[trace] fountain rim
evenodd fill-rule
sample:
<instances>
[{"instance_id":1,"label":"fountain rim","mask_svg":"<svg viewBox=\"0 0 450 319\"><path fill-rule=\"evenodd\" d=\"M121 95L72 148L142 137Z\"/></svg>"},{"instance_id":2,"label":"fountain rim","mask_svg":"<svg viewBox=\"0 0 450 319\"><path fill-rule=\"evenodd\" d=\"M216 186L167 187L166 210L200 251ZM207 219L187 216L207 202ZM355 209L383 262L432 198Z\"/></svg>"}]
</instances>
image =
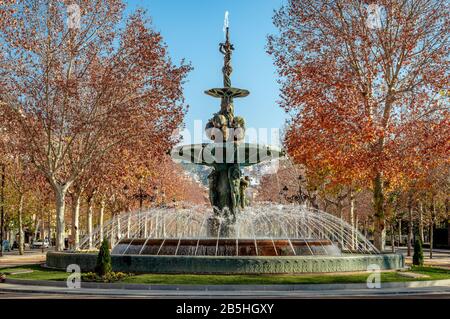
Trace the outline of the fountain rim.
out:
<instances>
[{"instance_id":1,"label":"fountain rim","mask_svg":"<svg viewBox=\"0 0 450 319\"><path fill-rule=\"evenodd\" d=\"M395 253L382 253L376 255L368 254L333 256L163 256L141 255L121 255L111 254L113 271L130 272L134 273L187 274L282 274L327 273L361 271L367 271L368 267L375 264L382 270L403 269L405 265L405 258L403 254ZM92 252L60 252L48 251L46 258L46 267L66 270L69 265L78 264L83 272L93 271L96 263L97 254Z\"/></svg>"}]
</instances>

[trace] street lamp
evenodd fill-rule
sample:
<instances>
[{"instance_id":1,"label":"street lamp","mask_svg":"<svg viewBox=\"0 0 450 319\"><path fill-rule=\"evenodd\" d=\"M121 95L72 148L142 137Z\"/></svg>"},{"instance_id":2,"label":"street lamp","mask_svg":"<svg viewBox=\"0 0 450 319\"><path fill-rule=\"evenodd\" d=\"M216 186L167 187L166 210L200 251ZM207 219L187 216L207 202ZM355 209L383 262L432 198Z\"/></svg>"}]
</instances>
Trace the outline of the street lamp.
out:
<instances>
[{"instance_id":1,"label":"street lamp","mask_svg":"<svg viewBox=\"0 0 450 319\"><path fill-rule=\"evenodd\" d=\"M159 192L158 188L155 184L155 186L153 186L153 195L151 196L150 201L154 202L155 203L156 203Z\"/></svg>"},{"instance_id":2,"label":"street lamp","mask_svg":"<svg viewBox=\"0 0 450 319\"><path fill-rule=\"evenodd\" d=\"M139 180L139 188L138 193L133 195L133 197L139 200L139 223L141 223L143 204L145 199L147 199L151 198L151 196L145 192L142 186L142 182L144 178L144 176L140 175L138 176L137 176ZM140 232L141 237L147 235L147 217L145 214L144 219L144 225L143 230L140 226Z\"/></svg>"}]
</instances>

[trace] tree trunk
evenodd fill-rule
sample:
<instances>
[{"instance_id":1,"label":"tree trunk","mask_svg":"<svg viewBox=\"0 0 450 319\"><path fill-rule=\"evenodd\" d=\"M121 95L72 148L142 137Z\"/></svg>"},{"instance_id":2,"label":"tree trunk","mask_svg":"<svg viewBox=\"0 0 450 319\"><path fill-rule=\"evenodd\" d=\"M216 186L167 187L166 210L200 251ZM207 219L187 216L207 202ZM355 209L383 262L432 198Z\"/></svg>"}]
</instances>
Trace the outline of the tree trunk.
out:
<instances>
[{"instance_id":1,"label":"tree trunk","mask_svg":"<svg viewBox=\"0 0 450 319\"><path fill-rule=\"evenodd\" d=\"M395 252L395 234L394 223L392 220L391 225L391 250L394 254Z\"/></svg>"},{"instance_id":2,"label":"tree trunk","mask_svg":"<svg viewBox=\"0 0 450 319\"><path fill-rule=\"evenodd\" d=\"M430 223L430 254L429 256L431 260L433 257L433 248L434 240L433 236L434 234L434 230L435 216L436 210L434 197L433 196L432 202Z\"/></svg>"},{"instance_id":3,"label":"tree trunk","mask_svg":"<svg viewBox=\"0 0 450 319\"><path fill-rule=\"evenodd\" d=\"M420 239L423 244L424 241L424 233L423 216L423 206L422 202L420 202L419 207L419 231Z\"/></svg>"},{"instance_id":4,"label":"tree trunk","mask_svg":"<svg viewBox=\"0 0 450 319\"><path fill-rule=\"evenodd\" d=\"M398 224L398 237L399 235L398 247L400 248L402 240L402 221L403 220L399 219Z\"/></svg>"},{"instance_id":5,"label":"tree trunk","mask_svg":"<svg viewBox=\"0 0 450 319\"><path fill-rule=\"evenodd\" d=\"M408 201L408 229L407 248L407 256L411 256L412 247L413 231L412 203L412 196L410 193Z\"/></svg>"},{"instance_id":6,"label":"tree trunk","mask_svg":"<svg viewBox=\"0 0 450 319\"><path fill-rule=\"evenodd\" d=\"M24 254L24 241L23 222L23 206L24 198L23 194L20 194L19 200L18 211L18 218L19 238L19 254L22 255Z\"/></svg>"},{"instance_id":7,"label":"tree trunk","mask_svg":"<svg viewBox=\"0 0 450 319\"><path fill-rule=\"evenodd\" d=\"M34 236L34 240L35 242L38 238L37 233L38 235L40 224L40 219L37 219L35 227L34 235L33 238Z\"/></svg>"},{"instance_id":8,"label":"tree trunk","mask_svg":"<svg viewBox=\"0 0 450 319\"><path fill-rule=\"evenodd\" d=\"M144 219L144 238L147 238L148 234L148 219L147 214L145 214Z\"/></svg>"},{"instance_id":9,"label":"tree trunk","mask_svg":"<svg viewBox=\"0 0 450 319\"><path fill-rule=\"evenodd\" d=\"M433 244L434 244L433 240L434 230L433 231L434 225L433 221L431 218L430 225L430 243L429 256L431 260L433 257Z\"/></svg>"},{"instance_id":10,"label":"tree trunk","mask_svg":"<svg viewBox=\"0 0 450 319\"><path fill-rule=\"evenodd\" d=\"M131 238L131 216L130 212L128 212L129 214L127 220L127 238Z\"/></svg>"},{"instance_id":11,"label":"tree trunk","mask_svg":"<svg viewBox=\"0 0 450 319\"><path fill-rule=\"evenodd\" d=\"M52 240L51 223L51 210L49 210L48 213L48 230L47 232L49 240L49 245L52 246Z\"/></svg>"},{"instance_id":12,"label":"tree trunk","mask_svg":"<svg viewBox=\"0 0 450 319\"><path fill-rule=\"evenodd\" d=\"M155 236L158 237L160 236L160 223L159 214L156 214L155 227L156 231L155 232Z\"/></svg>"},{"instance_id":13,"label":"tree trunk","mask_svg":"<svg viewBox=\"0 0 450 319\"><path fill-rule=\"evenodd\" d=\"M353 190L350 190L350 219L352 228L351 233L352 250L356 249L355 248L355 219L354 212L355 200Z\"/></svg>"},{"instance_id":14,"label":"tree trunk","mask_svg":"<svg viewBox=\"0 0 450 319\"><path fill-rule=\"evenodd\" d=\"M165 216L163 216L162 218L163 226L162 224L163 237L166 237L166 229Z\"/></svg>"},{"instance_id":15,"label":"tree trunk","mask_svg":"<svg viewBox=\"0 0 450 319\"><path fill-rule=\"evenodd\" d=\"M81 195L81 191L73 194L72 201L72 237L73 249L78 251L79 247L79 217L80 213Z\"/></svg>"},{"instance_id":16,"label":"tree trunk","mask_svg":"<svg viewBox=\"0 0 450 319\"><path fill-rule=\"evenodd\" d=\"M121 238L121 229L120 220L120 216L121 215L117 214L117 221L116 219L117 225L117 241L119 242Z\"/></svg>"},{"instance_id":17,"label":"tree trunk","mask_svg":"<svg viewBox=\"0 0 450 319\"><path fill-rule=\"evenodd\" d=\"M368 226L369 228L368 224L368 220L367 217L364 221L364 237L367 238L368 236Z\"/></svg>"},{"instance_id":18,"label":"tree trunk","mask_svg":"<svg viewBox=\"0 0 450 319\"><path fill-rule=\"evenodd\" d=\"M385 227L384 204L384 198L382 180L381 174L377 173L373 181L373 189L374 209L375 213L374 214L374 245L380 252L384 250L385 242Z\"/></svg>"},{"instance_id":19,"label":"tree trunk","mask_svg":"<svg viewBox=\"0 0 450 319\"><path fill-rule=\"evenodd\" d=\"M112 220L110 238L110 248L114 247L114 246L116 239L115 230L116 232L115 226L114 228L114 223L116 219L116 216L113 212L112 215Z\"/></svg>"},{"instance_id":20,"label":"tree trunk","mask_svg":"<svg viewBox=\"0 0 450 319\"><path fill-rule=\"evenodd\" d=\"M92 235L93 227L93 198L92 196L88 198L87 217L87 225L88 241L88 245L90 251L93 247L93 239Z\"/></svg>"},{"instance_id":21,"label":"tree trunk","mask_svg":"<svg viewBox=\"0 0 450 319\"><path fill-rule=\"evenodd\" d=\"M65 248L65 198L67 189L64 187L57 187L55 192L56 200L56 251L63 251Z\"/></svg>"},{"instance_id":22,"label":"tree trunk","mask_svg":"<svg viewBox=\"0 0 450 319\"><path fill-rule=\"evenodd\" d=\"M99 230L100 242L103 242L104 233L103 230L104 220L104 216L105 202L103 199L100 204L99 219Z\"/></svg>"},{"instance_id":23,"label":"tree trunk","mask_svg":"<svg viewBox=\"0 0 450 319\"><path fill-rule=\"evenodd\" d=\"M338 209L339 218L341 219L340 233L341 249L344 249L344 234L343 217L343 211L342 204L340 199L337 200L339 200L337 209Z\"/></svg>"},{"instance_id":24,"label":"tree trunk","mask_svg":"<svg viewBox=\"0 0 450 319\"><path fill-rule=\"evenodd\" d=\"M5 210L4 212L5 200L4 192L5 184L5 172L6 168L5 164L2 163L0 166L1 166L1 171L0 175L1 179L0 186L0 257L3 257L3 248L4 232L6 228L5 225Z\"/></svg>"},{"instance_id":25,"label":"tree trunk","mask_svg":"<svg viewBox=\"0 0 450 319\"><path fill-rule=\"evenodd\" d=\"M41 215L41 239L44 240L45 240L46 236L45 229L45 220L43 212Z\"/></svg>"}]
</instances>

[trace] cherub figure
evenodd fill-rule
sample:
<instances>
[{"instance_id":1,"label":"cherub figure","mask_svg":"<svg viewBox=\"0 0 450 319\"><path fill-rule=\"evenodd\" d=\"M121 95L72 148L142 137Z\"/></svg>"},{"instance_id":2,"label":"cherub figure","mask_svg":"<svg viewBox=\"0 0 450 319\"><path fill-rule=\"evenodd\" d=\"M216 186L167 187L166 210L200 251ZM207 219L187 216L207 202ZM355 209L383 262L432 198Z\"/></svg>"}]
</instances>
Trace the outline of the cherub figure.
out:
<instances>
[{"instance_id":1,"label":"cherub figure","mask_svg":"<svg viewBox=\"0 0 450 319\"><path fill-rule=\"evenodd\" d=\"M240 141L244 139L245 135L245 121L242 117L238 116L233 119L232 127L233 126L234 131L233 133L234 141Z\"/></svg>"},{"instance_id":2,"label":"cherub figure","mask_svg":"<svg viewBox=\"0 0 450 319\"><path fill-rule=\"evenodd\" d=\"M249 203L249 201L245 193L246 190L250 184L250 180L249 176L245 176L244 178L240 179L240 196L241 208L244 209Z\"/></svg>"},{"instance_id":3,"label":"cherub figure","mask_svg":"<svg viewBox=\"0 0 450 319\"><path fill-rule=\"evenodd\" d=\"M240 193L240 188L241 172L238 166L233 166L229 168L228 174L230 185L231 192L232 206L232 211L234 211L239 207L241 202Z\"/></svg>"},{"instance_id":4,"label":"cherub figure","mask_svg":"<svg viewBox=\"0 0 450 319\"><path fill-rule=\"evenodd\" d=\"M209 120L205 128L207 136L212 140L216 142L221 142L224 140L227 140L229 132L228 131L228 123L227 119L224 115L217 113L216 113L213 118ZM220 137L222 137L222 141L220 139ZM221 135L223 136L218 136Z\"/></svg>"}]
</instances>

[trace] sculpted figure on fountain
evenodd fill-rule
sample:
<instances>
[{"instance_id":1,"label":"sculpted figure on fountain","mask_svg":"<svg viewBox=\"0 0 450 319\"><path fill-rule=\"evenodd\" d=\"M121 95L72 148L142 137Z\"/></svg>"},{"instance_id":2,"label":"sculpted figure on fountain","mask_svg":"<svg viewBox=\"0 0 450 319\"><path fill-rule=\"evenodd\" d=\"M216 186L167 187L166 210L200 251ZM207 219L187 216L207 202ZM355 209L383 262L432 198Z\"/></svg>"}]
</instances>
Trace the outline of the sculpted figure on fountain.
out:
<instances>
[{"instance_id":1,"label":"sculpted figure on fountain","mask_svg":"<svg viewBox=\"0 0 450 319\"><path fill-rule=\"evenodd\" d=\"M246 190L250 184L250 180L249 176L244 176L246 177L241 178L240 183L240 200L241 208L243 209L247 206L249 205L249 200L246 195Z\"/></svg>"},{"instance_id":2,"label":"sculpted figure on fountain","mask_svg":"<svg viewBox=\"0 0 450 319\"><path fill-rule=\"evenodd\" d=\"M240 209L244 208L246 203L242 193L243 182L239 159L237 155L236 146L240 144L244 139L245 135L245 119L234 114L234 109L233 98L246 96L250 93L246 90L231 87L231 75L232 71L231 62L231 56L234 48L229 39L229 29L226 27L226 42L220 44L219 49L224 56L224 65L222 69L224 87L211 89L204 93L221 99L220 110L209 120L205 127L206 135L215 143L225 145L224 147L218 146L215 150L217 157L217 153L223 151L223 155L218 157L224 161L212 164L213 170L208 177L210 202L214 209L215 217L210 222L211 228L209 233L214 236L219 232L223 235L227 235L236 218L236 215Z\"/></svg>"}]
</instances>

